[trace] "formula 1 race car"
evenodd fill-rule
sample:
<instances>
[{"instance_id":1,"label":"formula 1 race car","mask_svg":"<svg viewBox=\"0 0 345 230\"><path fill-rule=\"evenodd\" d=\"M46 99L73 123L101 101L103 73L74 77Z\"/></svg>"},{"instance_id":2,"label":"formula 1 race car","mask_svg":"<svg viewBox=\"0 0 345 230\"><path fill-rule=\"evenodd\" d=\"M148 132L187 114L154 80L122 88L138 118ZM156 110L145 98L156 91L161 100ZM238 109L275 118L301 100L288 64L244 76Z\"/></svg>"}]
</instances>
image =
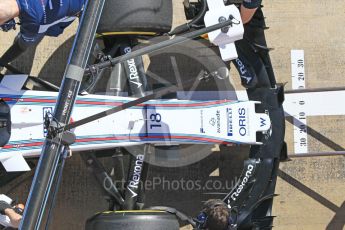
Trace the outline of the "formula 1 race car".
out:
<instances>
[{"instance_id":1,"label":"formula 1 race car","mask_svg":"<svg viewBox=\"0 0 345 230\"><path fill-rule=\"evenodd\" d=\"M271 211L279 162L286 154L284 139L285 128L283 107L284 89L276 83L264 35L264 19L261 9L257 11L251 23L243 28L239 11L235 5L223 0L200 0L196 2L184 1L186 16L191 21L171 31L172 1L149 0L120 2L107 0L97 32L104 48L97 55L95 62L87 67L75 63L85 63L93 43L82 42L83 36L90 32L85 24L91 26L100 15L101 0L90 2L85 14L89 14L82 22L74 48L80 52L76 57L72 56L73 65L69 65L62 85L60 89L50 83L25 76L3 76L0 86L0 161L7 171L23 171L31 169L24 159L30 157L41 157L31 191L21 229L39 229L48 198L53 193L52 184L57 190L59 182L64 162L70 151L84 151L92 149L94 153L82 154L84 161L93 171L100 184L109 177L97 159L97 150L112 149L137 145L139 149L131 159L125 191L121 191L111 182L106 192L110 195L112 204L108 211L96 215L87 221L86 229L179 229L178 218L188 222L198 228L197 221L172 208L158 207L150 209L144 206L140 197L143 192L137 186L139 182L145 180L145 171L148 165L144 162L148 154L148 146L167 146L185 144L242 144L251 145L249 158L244 164L243 172L238 183L223 200L230 210L236 210L236 221L230 225L239 229L257 228L266 229L271 227L273 220ZM181 88L163 83L163 87L150 87L143 65L142 56L192 39L207 43L218 50L211 53L226 66L232 60L240 74L248 99L228 98L208 99L206 92L203 100L173 98L163 99L169 93L175 93ZM198 79L212 82L228 89L233 89L228 78L229 70L205 63ZM95 94L96 86L104 76L103 69L112 66L110 78L115 79L106 90L112 95ZM139 40L159 35L183 35L142 47ZM46 87L49 91L25 90L28 79L36 84ZM213 62L213 56L198 51L203 62ZM83 75L85 80L81 83Z\"/></svg>"}]
</instances>

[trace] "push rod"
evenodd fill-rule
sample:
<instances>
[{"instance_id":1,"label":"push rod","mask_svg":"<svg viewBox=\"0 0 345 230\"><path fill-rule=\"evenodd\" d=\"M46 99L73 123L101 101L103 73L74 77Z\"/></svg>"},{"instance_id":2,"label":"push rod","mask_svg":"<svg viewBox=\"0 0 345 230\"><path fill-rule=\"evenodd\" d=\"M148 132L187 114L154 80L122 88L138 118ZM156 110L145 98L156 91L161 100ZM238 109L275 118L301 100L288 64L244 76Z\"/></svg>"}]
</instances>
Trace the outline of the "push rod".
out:
<instances>
[{"instance_id":1,"label":"push rod","mask_svg":"<svg viewBox=\"0 0 345 230\"><path fill-rule=\"evenodd\" d=\"M185 42L189 40L203 35L222 28L230 26L235 22L231 19L224 22L200 29L173 38L162 42L145 47L138 49L126 54L97 64L91 65L86 69L85 73L88 74L92 73L94 71L98 71L102 69L107 68L114 66L119 63L132 59L136 57L144 55L163 49Z\"/></svg>"},{"instance_id":2,"label":"push rod","mask_svg":"<svg viewBox=\"0 0 345 230\"><path fill-rule=\"evenodd\" d=\"M345 156L345 151L336 151L332 152L314 152L298 154L290 154L289 153L288 158L305 158L318 157L322 157L339 156Z\"/></svg>"}]
</instances>

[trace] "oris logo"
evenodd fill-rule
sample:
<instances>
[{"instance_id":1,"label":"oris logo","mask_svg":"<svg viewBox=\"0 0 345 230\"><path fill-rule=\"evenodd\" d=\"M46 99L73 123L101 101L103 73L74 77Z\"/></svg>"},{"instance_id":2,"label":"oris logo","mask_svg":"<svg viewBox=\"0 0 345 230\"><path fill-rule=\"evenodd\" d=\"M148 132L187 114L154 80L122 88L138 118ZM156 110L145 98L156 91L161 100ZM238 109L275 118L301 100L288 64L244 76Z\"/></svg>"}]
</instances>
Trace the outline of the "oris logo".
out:
<instances>
[{"instance_id":1,"label":"oris logo","mask_svg":"<svg viewBox=\"0 0 345 230\"><path fill-rule=\"evenodd\" d=\"M239 133L241 136L245 136L247 133L247 123L246 110L245 108L241 108L238 110L239 118Z\"/></svg>"}]
</instances>

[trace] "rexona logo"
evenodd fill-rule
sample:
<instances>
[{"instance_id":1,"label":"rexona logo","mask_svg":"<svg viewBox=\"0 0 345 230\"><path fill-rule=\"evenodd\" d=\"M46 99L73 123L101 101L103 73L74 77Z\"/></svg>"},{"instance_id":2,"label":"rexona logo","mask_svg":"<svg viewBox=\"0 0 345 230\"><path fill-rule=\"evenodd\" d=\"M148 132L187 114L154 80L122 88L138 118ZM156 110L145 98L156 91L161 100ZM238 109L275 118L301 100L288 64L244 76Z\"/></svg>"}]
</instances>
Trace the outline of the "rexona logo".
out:
<instances>
[{"instance_id":1,"label":"rexona logo","mask_svg":"<svg viewBox=\"0 0 345 230\"><path fill-rule=\"evenodd\" d=\"M246 109L244 108L239 108L238 112L239 116L239 133L241 136L245 136L247 133L247 124Z\"/></svg>"},{"instance_id":2,"label":"rexona logo","mask_svg":"<svg viewBox=\"0 0 345 230\"><path fill-rule=\"evenodd\" d=\"M143 85L139 82L138 83L139 77L138 70L135 61L134 57L133 59L129 59L127 62L130 73L129 75L130 79L130 82L138 86L136 87L139 88ZM131 48L129 47L124 48L124 50L126 54L131 52Z\"/></svg>"},{"instance_id":3,"label":"rexona logo","mask_svg":"<svg viewBox=\"0 0 345 230\"><path fill-rule=\"evenodd\" d=\"M132 198L137 196L137 193L133 191L133 189L137 190L138 189L141 176L142 169L144 160L144 155L138 155L136 158L133 174L129 183L127 187L132 194Z\"/></svg>"},{"instance_id":4,"label":"rexona logo","mask_svg":"<svg viewBox=\"0 0 345 230\"><path fill-rule=\"evenodd\" d=\"M247 183L248 183L249 179L252 175L253 174L254 166L251 164L249 164L247 168L247 170L244 177L239 185L235 191L230 196L233 201L236 201L237 198L243 190Z\"/></svg>"},{"instance_id":5,"label":"rexona logo","mask_svg":"<svg viewBox=\"0 0 345 230\"><path fill-rule=\"evenodd\" d=\"M241 74L240 77L246 80L246 83L249 84L252 79L252 77L248 77L244 74L247 74L247 71L245 66L239 58L238 58L235 60L238 66L238 68Z\"/></svg>"}]
</instances>

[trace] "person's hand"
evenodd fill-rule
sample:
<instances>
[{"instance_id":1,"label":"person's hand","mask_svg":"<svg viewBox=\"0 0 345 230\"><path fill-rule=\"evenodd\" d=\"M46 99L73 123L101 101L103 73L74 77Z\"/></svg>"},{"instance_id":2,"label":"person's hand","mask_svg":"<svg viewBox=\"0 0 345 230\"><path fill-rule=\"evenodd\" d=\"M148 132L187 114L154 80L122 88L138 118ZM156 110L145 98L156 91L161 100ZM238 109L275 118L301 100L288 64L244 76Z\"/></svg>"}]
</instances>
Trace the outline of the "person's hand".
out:
<instances>
[{"instance_id":1,"label":"person's hand","mask_svg":"<svg viewBox=\"0 0 345 230\"><path fill-rule=\"evenodd\" d=\"M12 209L11 205L4 201L0 201L0 214L5 215L6 215L5 210L10 209Z\"/></svg>"},{"instance_id":2,"label":"person's hand","mask_svg":"<svg viewBox=\"0 0 345 230\"><path fill-rule=\"evenodd\" d=\"M14 19L9 19L11 20L6 21L4 24L0 25L0 29L5 32L7 32L13 29L14 30L16 30L16 23Z\"/></svg>"},{"instance_id":3,"label":"person's hand","mask_svg":"<svg viewBox=\"0 0 345 230\"><path fill-rule=\"evenodd\" d=\"M20 224L21 218L22 220L22 215L18 214L14 209L10 208L11 209L6 209L5 213L9 218L13 227L18 228Z\"/></svg>"}]
</instances>

